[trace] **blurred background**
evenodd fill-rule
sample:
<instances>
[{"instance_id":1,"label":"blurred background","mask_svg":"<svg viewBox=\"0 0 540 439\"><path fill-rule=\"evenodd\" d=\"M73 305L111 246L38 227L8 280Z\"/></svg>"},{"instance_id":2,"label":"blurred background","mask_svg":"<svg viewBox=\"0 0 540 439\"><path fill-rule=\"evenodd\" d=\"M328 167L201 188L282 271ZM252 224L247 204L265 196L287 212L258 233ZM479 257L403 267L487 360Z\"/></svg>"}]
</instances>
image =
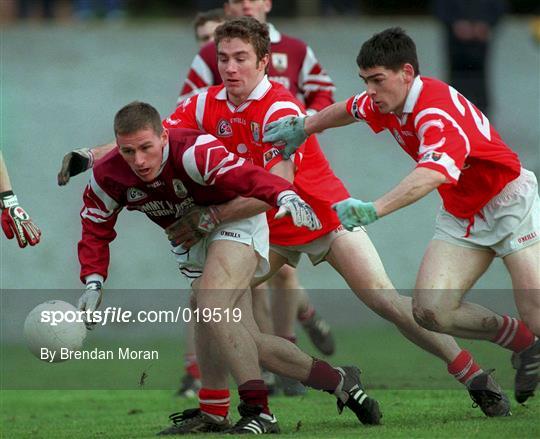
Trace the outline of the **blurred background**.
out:
<instances>
[{"instance_id":1,"label":"blurred background","mask_svg":"<svg viewBox=\"0 0 540 439\"><path fill-rule=\"evenodd\" d=\"M24 314L45 299L63 298L75 303L81 291L76 246L80 236L79 210L88 174L76 177L65 187L57 187L56 177L63 155L71 149L105 143L113 139L112 118L118 109L132 100L150 101L164 117L174 110L179 92L198 47L192 31L195 12L222 6L222 1L109 0L97 1L25 1L1 0L1 107L0 142L16 195L43 231L42 243L33 248L19 249L15 242L0 238L3 338L20 335ZM351 0L275 0L268 19L282 32L302 39L309 44L337 87L335 97L338 101L364 90L358 78L355 58L362 42L385 27L402 26L416 40L422 75L459 80L450 58L448 11L443 1ZM482 10L488 24L485 59L479 66L468 66L485 72L485 78L465 85L473 90L487 87L473 102L482 106L505 141L520 154L524 166L540 175L540 35L537 27L538 1L515 0L506 2L485 1ZM117 224L118 237L111 247L111 267L107 287L106 306L130 302L129 292L137 289L136 304L184 303L188 284L179 275L163 232L139 214L122 213ZM414 164L386 132L375 137L366 126L357 125L323 133L319 139L337 175L345 182L354 197L371 200L387 191L411 170ZM425 248L432 236L439 199L434 193L418 203L371 225L368 230L396 287L406 292L411 289ZM359 324L372 320L372 314L352 296L341 279L326 263L314 268L304 259L298 271L304 287L315 290L314 301L333 324ZM511 283L501 261L496 261L477 286L473 298L496 309L513 311ZM171 291L183 291L171 302Z\"/></svg>"}]
</instances>

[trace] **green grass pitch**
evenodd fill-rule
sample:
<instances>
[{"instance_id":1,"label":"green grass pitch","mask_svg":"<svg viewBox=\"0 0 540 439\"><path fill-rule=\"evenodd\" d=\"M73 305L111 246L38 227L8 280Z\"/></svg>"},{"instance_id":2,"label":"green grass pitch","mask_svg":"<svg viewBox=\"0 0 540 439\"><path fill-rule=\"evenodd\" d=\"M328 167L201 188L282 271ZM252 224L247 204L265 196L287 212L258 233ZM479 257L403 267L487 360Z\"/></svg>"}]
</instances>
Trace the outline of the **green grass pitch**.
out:
<instances>
[{"instance_id":1,"label":"green grass pitch","mask_svg":"<svg viewBox=\"0 0 540 439\"><path fill-rule=\"evenodd\" d=\"M366 437L371 438L447 437L540 438L540 397L533 398L524 406L517 405L512 396L513 371L510 366L508 352L487 343L471 342L463 343L484 367L496 367L496 377L511 397L513 417L493 419L485 418L478 408L474 409L467 393L448 376L444 364L419 350L405 340L392 327L382 326L375 328L360 328L354 331L341 331L337 334L338 353L330 359L333 364L356 364L362 368L364 381L371 395L378 399L384 414L382 427L363 427L348 410L338 417L334 398L321 392L311 391L303 398L271 397L271 408L278 418L283 434L301 438L323 437L328 438ZM147 343L160 351L160 361L151 365L142 361L74 361L51 365L37 361L21 346L2 346L1 438L7 438L135 438L154 437L155 433L168 425L167 414L194 406L194 401L179 399L173 396L179 377L180 354L172 342ZM113 377L109 380L110 390L82 389L81 380L95 380L105 374ZM43 387L60 389L71 386L78 390L35 390L39 381ZM139 386L140 371L148 371L145 386ZM238 401L233 391L232 418L238 419L235 407ZM302 338L299 344L309 350L309 344Z\"/></svg>"}]
</instances>

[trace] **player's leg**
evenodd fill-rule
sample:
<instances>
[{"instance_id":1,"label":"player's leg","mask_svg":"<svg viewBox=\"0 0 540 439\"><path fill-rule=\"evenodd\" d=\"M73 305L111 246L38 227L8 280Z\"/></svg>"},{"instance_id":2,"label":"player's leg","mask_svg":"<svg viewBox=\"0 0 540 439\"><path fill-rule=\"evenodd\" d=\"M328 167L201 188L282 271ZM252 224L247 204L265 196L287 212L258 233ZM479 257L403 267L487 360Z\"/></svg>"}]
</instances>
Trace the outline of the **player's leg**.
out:
<instances>
[{"instance_id":1,"label":"player's leg","mask_svg":"<svg viewBox=\"0 0 540 439\"><path fill-rule=\"evenodd\" d=\"M295 329L295 320L298 320L314 345L323 355L332 355L335 350L335 342L329 326L324 320L316 311L310 301L306 290L301 286L294 268L285 264L271 280L272 292L272 312L275 330L276 335L282 336L296 342Z\"/></svg>"},{"instance_id":2,"label":"player's leg","mask_svg":"<svg viewBox=\"0 0 540 439\"><path fill-rule=\"evenodd\" d=\"M420 347L444 360L447 364L448 372L466 386L472 399L476 402L487 416L505 416L509 414L509 403L507 398L488 372L484 372L475 362L470 353L460 348L452 337L428 331L417 324L413 316L411 299L400 295L395 291L386 274L380 258L368 237L363 231L339 236L333 243L327 259L342 275L353 290L362 301L381 316L393 322L404 335Z\"/></svg>"},{"instance_id":3,"label":"player's leg","mask_svg":"<svg viewBox=\"0 0 540 439\"><path fill-rule=\"evenodd\" d=\"M196 353L195 352L195 344L194 340L195 334L195 321L191 320L184 323L184 375L181 380L181 385L176 395L188 398L196 398L201 387L200 376L201 376ZM190 292L190 304L195 299L191 299L194 293Z\"/></svg>"},{"instance_id":4,"label":"player's leg","mask_svg":"<svg viewBox=\"0 0 540 439\"><path fill-rule=\"evenodd\" d=\"M251 334L256 341L259 354L259 360L262 366L271 371L294 380L301 381L304 385L333 394L338 398L338 406L340 413L345 406L352 410L360 421L365 424L379 424L382 416L377 402L365 393L360 380L358 368L351 366L340 368L334 368L325 361L314 359L302 351L294 344L280 337L262 333L259 330L251 312L252 306L244 295L237 305L242 307L242 323Z\"/></svg>"},{"instance_id":5,"label":"player's leg","mask_svg":"<svg viewBox=\"0 0 540 439\"><path fill-rule=\"evenodd\" d=\"M203 274L196 283L195 291L198 309L202 312L206 310L217 310L221 313L226 309L232 314L236 302L246 291L255 272L257 264L257 256L253 248L241 243L224 240L216 240L209 245L206 261ZM260 375L256 345L248 332L239 324L212 318L202 324L208 329L213 342L218 348L223 356L224 365L228 366L236 382L240 384L253 379L260 379Z\"/></svg>"},{"instance_id":6,"label":"player's leg","mask_svg":"<svg viewBox=\"0 0 540 439\"><path fill-rule=\"evenodd\" d=\"M363 231L341 234L333 241L326 259L342 276L358 297L371 309L384 318L394 323L405 336L419 346L449 363L461 350L452 338L435 334L420 327L414 320L412 313L412 299L398 294L387 275L381 260L368 235Z\"/></svg>"},{"instance_id":7,"label":"player's leg","mask_svg":"<svg viewBox=\"0 0 540 439\"><path fill-rule=\"evenodd\" d=\"M540 241L533 245L507 256L503 260L511 275L516 305L521 318L525 324L536 336L540 338ZM512 364L516 370L515 383L515 398L520 403L524 403L529 397L533 396L539 380L540 372L540 339L536 338L531 344L520 352L513 353ZM515 326L520 322L513 322Z\"/></svg>"},{"instance_id":8,"label":"player's leg","mask_svg":"<svg viewBox=\"0 0 540 439\"><path fill-rule=\"evenodd\" d=\"M274 334L274 329L271 314L268 290L268 285L266 282L262 284L251 288L252 305L254 318L261 332L269 334ZM270 395L274 395L277 391L276 376L272 373L263 368L261 370L261 375L268 388Z\"/></svg>"},{"instance_id":9,"label":"player's leg","mask_svg":"<svg viewBox=\"0 0 540 439\"><path fill-rule=\"evenodd\" d=\"M530 330L538 337L540 337L540 242L502 258L511 276L516 305L521 318Z\"/></svg>"},{"instance_id":10,"label":"player's leg","mask_svg":"<svg viewBox=\"0 0 540 439\"><path fill-rule=\"evenodd\" d=\"M431 330L465 338L492 340L502 324L503 318L492 311L479 305L461 300L464 295L487 269L495 256L493 252L489 251L459 246L445 241L435 239L430 242L423 258L417 278L414 296L414 306L413 310L416 320L424 327Z\"/></svg>"}]
</instances>

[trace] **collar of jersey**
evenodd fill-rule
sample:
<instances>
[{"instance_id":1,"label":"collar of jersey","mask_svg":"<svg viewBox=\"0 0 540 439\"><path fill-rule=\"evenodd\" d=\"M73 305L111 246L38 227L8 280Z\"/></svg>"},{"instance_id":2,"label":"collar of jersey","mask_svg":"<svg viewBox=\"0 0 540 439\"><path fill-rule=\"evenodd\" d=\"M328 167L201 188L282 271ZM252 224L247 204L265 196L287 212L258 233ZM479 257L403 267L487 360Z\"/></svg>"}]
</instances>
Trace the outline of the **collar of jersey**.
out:
<instances>
[{"instance_id":1,"label":"collar of jersey","mask_svg":"<svg viewBox=\"0 0 540 439\"><path fill-rule=\"evenodd\" d=\"M166 144L163 150L163 152L162 161L160 167L160 168L156 176L156 179L160 175L164 168L168 159L169 153L169 143Z\"/></svg>"},{"instance_id":2,"label":"collar of jersey","mask_svg":"<svg viewBox=\"0 0 540 439\"><path fill-rule=\"evenodd\" d=\"M237 112L243 110L250 102L255 100L260 101L267 93L271 89L272 85L268 78L266 74L244 102L237 107L228 101L227 92L225 86L222 86L222 89L217 93L216 98L218 100L222 100L227 101L227 103L235 108Z\"/></svg>"},{"instance_id":3,"label":"collar of jersey","mask_svg":"<svg viewBox=\"0 0 540 439\"><path fill-rule=\"evenodd\" d=\"M420 74L414 80L410 90L407 96L403 109L403 113L412 113L418 99L421 91L423 87L423 82L420 77Z\"/></svg>"},{"instance_id":4,"label":"collar of jersey","mask_svg":"<svg viewBox=\"0 0 540 439\"><path fill-rule=\"evenodd\" d=\"M271 43L274 44L279 43L281 40L281 35L280 33L271 23L267 23L269 30L269 35Z\"/></svg>"}]
</instances>

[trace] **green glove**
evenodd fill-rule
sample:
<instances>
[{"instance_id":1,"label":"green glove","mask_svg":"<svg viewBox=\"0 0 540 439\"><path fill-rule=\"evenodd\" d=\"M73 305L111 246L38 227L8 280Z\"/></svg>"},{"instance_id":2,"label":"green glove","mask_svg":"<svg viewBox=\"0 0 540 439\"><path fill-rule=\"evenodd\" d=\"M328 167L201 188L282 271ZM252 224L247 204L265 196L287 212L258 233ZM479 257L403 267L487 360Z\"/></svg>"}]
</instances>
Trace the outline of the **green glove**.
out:
<instances>
[{"instance_id":1,"label":"green glove","mask_svg":"<svg viewBox=\"0 0 540 439\"><path fill-rule=\"evenodd\" d=\"M277 121L267 124L264 131L263 142L276 144L276 146L283 144L285 146L281 152L284 159L289 159L292 154L302 145L308 136L304 130L305 116L299 117L291 117L283 118Z\"/></svg>"},{"instance_id":2,"label":"green glove","mask_svg":"<svg viewBox=\"0 0 540 439\"><path fill-rule=\"evenodd\" d=\"M378 216L373 202L366 202L353 198L349 198L334 204L332 207L336 212L342 224L347 230L351 231L360 226L365 226L377 220Z\"/></svg>"}]
</instances>

